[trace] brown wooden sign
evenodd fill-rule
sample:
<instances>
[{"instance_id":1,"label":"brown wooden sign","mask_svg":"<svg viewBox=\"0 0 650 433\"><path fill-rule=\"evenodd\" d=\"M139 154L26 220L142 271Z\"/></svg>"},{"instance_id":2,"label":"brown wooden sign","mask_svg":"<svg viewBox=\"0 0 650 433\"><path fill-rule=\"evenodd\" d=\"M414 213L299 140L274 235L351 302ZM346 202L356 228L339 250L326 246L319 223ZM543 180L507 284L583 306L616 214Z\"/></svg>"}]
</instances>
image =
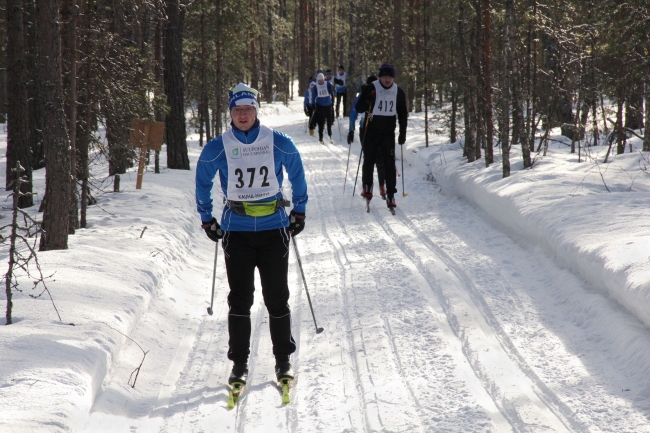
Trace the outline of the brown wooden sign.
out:
<instances>
[{"instance_id":1,"label":"brown wooden sign","mask_svg":"<svg viewBox=\"0 0 650 433\"><path fill-rule=\"evenodd\" d=\"M146 119L133 119L131 122L131 127L129 143L131 147L141 148L144 147L148 150L160 151L162 147L162 143L164 131L164 122L151 122Z\"/></svg>"},{"instance_id":2,"label":"brown wooden sign","mask_svg":"<svg viewBox=\"0 0 650 433\"><path fill-rule=\"evenodd\" d=\"M151 122L146 119L133 119L131 122L131 128L129 142L130 147L140 148L140 153L138 171L138 175L136 183L136 189L141 189L144 172L145 159L148 150L160 151L162 147L163 136L164 132L164 122Z\"/></svg>"}]
</instances>

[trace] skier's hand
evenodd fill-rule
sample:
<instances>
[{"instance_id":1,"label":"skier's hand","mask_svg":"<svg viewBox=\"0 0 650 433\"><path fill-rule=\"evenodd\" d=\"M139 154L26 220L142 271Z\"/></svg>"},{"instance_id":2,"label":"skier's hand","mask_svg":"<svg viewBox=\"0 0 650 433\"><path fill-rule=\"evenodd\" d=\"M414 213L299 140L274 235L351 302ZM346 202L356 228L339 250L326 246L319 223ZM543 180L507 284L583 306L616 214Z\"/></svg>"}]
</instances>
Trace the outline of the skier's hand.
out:
<instances>
[{"instance_id":1,"label":"skier's hand","mask_svg":"<svg viewBox=\"0 0 650 433\"><path fill-rule=\"evenodd\" d=\"M399 135L398 139L398 143L399 145L403 145L405 143L406 139L406 132L400 132Z\"/></svg>"},{"instance_id":2,"label":"skier's hand","mask_svg":"<svg viewBox=\"0 0 650 433\"><path fill-rule=\"evenodd\" d=\"M206 234L212 241L217 242L222 239L224 234L220 227L220 226L217 222L216 218L213 217L209 222L202 222L202 227L206 233Z\"/></svg>"},{"instance_id":3,"label":"skier's hand","mask_svg":"<svg viewBox=\"0 0 650 433\"><path fill-rule=\"evenodd\" d=\"M309 112L307 108L308 107L304 107L304 112L307 117L309 117Z\"/></svg>"},{"instance_id":4,"label":"skier's hand","mask_svg":"<svg viewBox=\"0 0 650 433\"><path fill-rule=\"evenodd\" d=\"M350 145L354 140L354 131L349 131L347 138L347 143Z\"/></svg>"},{"instance_id":5,"label":"skier's hand","mask_svg":"<svg viewBox=\"0 0 650 433\"><path fill-rule=\"evenodd\" d=\"M292 210L290 213L290 224L288 228L291 234L295 237L304 229L305 225L305 213L298 213Z\"/></svg>"}]
</instances>

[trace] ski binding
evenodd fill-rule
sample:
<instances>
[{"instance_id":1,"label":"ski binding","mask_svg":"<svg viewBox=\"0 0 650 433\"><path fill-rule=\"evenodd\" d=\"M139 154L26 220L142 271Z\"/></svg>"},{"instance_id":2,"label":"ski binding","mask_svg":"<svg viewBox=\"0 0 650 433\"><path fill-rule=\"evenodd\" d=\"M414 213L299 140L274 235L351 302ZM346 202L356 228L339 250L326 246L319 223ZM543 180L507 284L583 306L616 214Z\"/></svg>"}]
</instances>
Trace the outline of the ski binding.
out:
<instances>
[{"instance_id":1,"label":"ski binding","mask_svg":"<svg viewBox=\"0 0 650 433\"><path fill-rule=\"evenodd\" d=\"M290 403L290 393L289 393L291 385L292 379L288 378L284 378L280 380L279 385L281 387L282 395L282 404L286 404Z\"/></svg>"},{"instance_id":2,"label":"ski binding","mask_svg":"<svg viewBox=\"0 0 650 433\"><path fill-rule=\"evenodd\" d=\"M238 400L244 389L245 384L238 382L233 382L231 385L231 389L229 393L227 407L228 405L228 409L233 409L236 404L237 404Z\"/></svg>"}]
</instances>

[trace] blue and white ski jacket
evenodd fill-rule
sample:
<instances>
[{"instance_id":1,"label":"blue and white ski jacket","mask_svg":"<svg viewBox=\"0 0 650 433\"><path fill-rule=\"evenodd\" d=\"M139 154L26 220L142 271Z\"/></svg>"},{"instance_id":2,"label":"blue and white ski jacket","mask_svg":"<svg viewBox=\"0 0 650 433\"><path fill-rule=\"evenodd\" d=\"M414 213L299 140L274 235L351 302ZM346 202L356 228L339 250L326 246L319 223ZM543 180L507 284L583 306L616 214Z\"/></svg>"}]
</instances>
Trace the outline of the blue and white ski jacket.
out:
<instances>
[{"instance_id":1,"label":"blue and white ski jacket","mask_svg":"<svg viewBox=\"0 0 650 433\"><path fill-rule=\"evenodd\" d=\"M328 92L328 97L318 97L318 92L315 85L312 91L313 98L315 101L314 105L323 106L332 106L333 102L334 87L329 81L325 80L327 86Z\"/></svg>"},{"instance_id":2,"label":"blue and white ski jacket","mask_svg":"<svg viewBox=\"0 0 650 433\"><path fill-rule=\"evenodd\" d=\"M317 81L313 80L309 82L308 87L305 93L304 98L304 102L303 104L304 108L311 107L313 107L315 102L313 100L315 82Z\"/></svg>"},{"instance_id":3,"label":"blue and white ski jacket","mask_svg":"<svg viewBox=\"0 0 650 433\"><path fill-rule=\"evenodd\" d=\"M226 197L228 184L228 166L221 134L207 143L203 149L197 164L196 173L196 197L197 209L203 222L209 222L213 216L213 202L212 191L215 177L218 170L221 189L224 197ZM283 181L283 166L287 172L292 188L292 198L293 210L298 213L305 213L308 196L304 169L300 155L295 144L291 138L283 133L274 129L273 133L275 172L280 188ZM221 229L225 231L259 231L277 229L289 226L288 212L283 207L270 216L256 217L236 214L226 205L223 209L221 219ZM255 142L260 130L260 123L258 119L248 132L241 131L231 124L235 136L242 144L249 144ZM259 202L271 201L275 199L282 199L282 193L278 192L275 196L260 200Z\"/></svg>"}]
</instances>

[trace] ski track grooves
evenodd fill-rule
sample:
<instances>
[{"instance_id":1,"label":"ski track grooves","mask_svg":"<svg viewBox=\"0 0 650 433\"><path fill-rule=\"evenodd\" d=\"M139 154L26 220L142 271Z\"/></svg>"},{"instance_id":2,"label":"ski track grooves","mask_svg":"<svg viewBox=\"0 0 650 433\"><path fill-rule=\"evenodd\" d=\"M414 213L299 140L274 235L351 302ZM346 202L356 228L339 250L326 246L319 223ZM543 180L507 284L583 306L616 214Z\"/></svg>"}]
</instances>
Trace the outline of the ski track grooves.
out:
<instances>
[{"instance_id":1,"label":"ski track grooves","mask_svg":"<svg viewBox=\"0 0 650 433\"><path fill-rule=\"evenodd\" d=\"M315 201L321 216L321 229L330 247L341 275L340 288L343 304L343 314L346 320L347 328L346 332L349 348L357 348L352 358L357 385L361 390L360 395L365 421L365 431L385 431L385 422L382 418L381 405L385 404L392 405L396 402L382 400L375 390L378 385L374 383L372 373L373 369L369 364L369 357L367 353L372 352L366 350L366 337L364 337L364 330L353 324L354 320L350 315L350 301L348 293L348 281L353 285L353 279L348 279L348 274L354 271L352 264L348 259L344 249L339 241L337 246L329 233L334 226L339 226L337 232L344 234L347 238L353 239L337 218L332 217L333 213L324 211L319 201ZM390 331L387 336L394 357L397 361L398 373L402 372L401 364L393 342L394 338L387 325L386 329ZM400 405L404 407L420 406L409 387L407 395L410 402L401 401ZM425 431L418 418L409 420L415 422L417 431ZM311 173L323 179L323 170L310 170ZM379 284L372 274L368 277L377 285ZM322 191L320 185L315 185L314 189ZM364 353L363 359L359 359L358 353ZM322 193L318 196L327 196ZM326 149L331 152L328 145ZM344 262L340 257L344 256ZM382 321L386 323L385 317Z\"/></svg>"},{"instance_id":2,"label":"ski track grooves","mask_svg":"<svg viewBox=\"0 0 650 433\"><path fill-rule=\"evenodd\" d=\"M520 354L495 317L483 297L460 266L418 229L413 224L409 219L400 212L396 215L413 234L430 252L450 269L453 276L458 279L490 327L506 354L512 359L519 369L530 381L534 392L560 421L570 430L581 432L587 431L583 425L574 419L572 410L557 397L534 372ZM451 326L463 345L464 354L488 393L493 399L495 403L517 431L528 431L529 425L521 418L517 405L506 396L501 395L500 387L485 370L472 347L472 343L461 326L453 309L451 299L441 290L434 290L444 308ZM421 258L394 230L384 217L380 217L377 210L373 208L372 213L380 225L402 251L414 264L428 280L435 280L435 277Z\"/></svg>"},{"instance_id":3,"label":"ski track grooves","mask_svg":"<svg viewBox=\"0 0 650 433\"><path fill-rule=\"evenodd\" d=\"M449 267L467 290L470 296L494 332L502 347L519 368L532 383L537 394L564 424L579 432L587 432L587 428L573 417L573 410L569 407L540 379L517 349L492 312L484 298L468 276L455 261L418 229L411 220L402 214L398 214L399 218L430 251ZM419 268L423 268L428 275L429 271L426 266L408 246L402 241L398 237L391 227L383 220L381 224L387 232Z\"/></svg>"},{"instance_id":4,"label":"ski track grooves","mask_svg":"<svg viewBox=\"0 0 650 433\"><path fill-rule=\"evenodd\" d=\"M396 216L412 233L413 237L450 270L453 278L457 279L487 324L506 355L528 380L534 393L567 430L579 432L587 431L584 425L573 418L571 409L555 395L535 373L520 354L495 317L483 297L457 263L442 251L405 216L400 211ZM461 340L465 357L495 404L517 432L528 432L532 424L525 422L515 401L503 392L499 383L495 381L481 364L477 350L473 349L472 337L466 333L453 310L451 298L445 294L443 289L437 290L430 286L439 299L449 323L457 337ZM429 269L427 265L412 247L400 237L387 219L395 217L391 215L379 216L379 212L374 206L371 210L374 218L386 233L420 272L426 281L436 281L436 277ZM414 403L413 392L407 383L407 387ZM329 150L336 158L341 158L327 146ZM396 355L392 334L390 340ZM400 366L399 357L394 356Z\"/></svg>"}]
</instances>

